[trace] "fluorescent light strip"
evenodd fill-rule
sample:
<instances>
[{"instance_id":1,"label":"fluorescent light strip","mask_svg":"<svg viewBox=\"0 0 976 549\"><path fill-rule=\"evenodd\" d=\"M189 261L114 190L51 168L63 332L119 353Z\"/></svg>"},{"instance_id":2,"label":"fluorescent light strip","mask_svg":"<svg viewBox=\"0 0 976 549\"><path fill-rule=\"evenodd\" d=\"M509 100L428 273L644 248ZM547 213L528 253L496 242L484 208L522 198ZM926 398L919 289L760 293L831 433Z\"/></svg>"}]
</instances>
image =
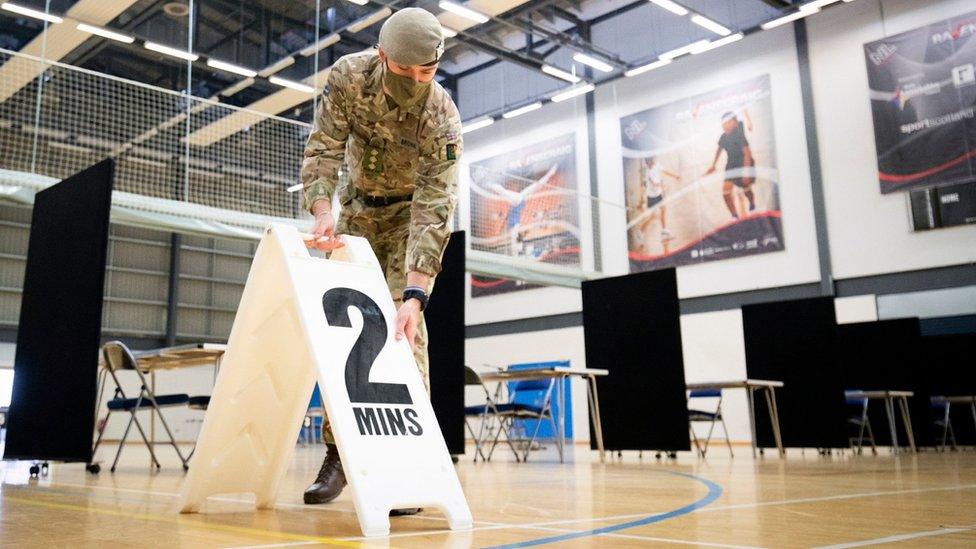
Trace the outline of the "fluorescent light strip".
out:
<instances>
[{"instance_id":1,"label":"fluorescent light strip","mask_svg":"<svg viewBox=\"0 0 976 549\"><path fill-rule=\"evenodd\" d=\"M296 192L303 189L303 183L298 183L286 188L287 192L292 193Z\"/></svg>"},{"instance_id":2,"label":"fluorescent light strip","mask_svg":"<svg viewBox=\"0 0 976 549\"><path fill-rule=\"evenodd\" d=\"M357 33L384 19L392 14L392 10L388 7L384 7L370 15L365 17L350 24L347 28L349 32Z\"/></svg>"},{"instance_id":3,"label":"fluorescent light strip","mask_svg":"<svg viewBox=\"0 0 976 549\"><path fill-rule=\"evenodd\" d=\"M333 33L299 51L300 55L307 57L312 55L325 48L337 43L342 39L338 33Z\"/></svg>"},{"instance_id":4,"label":"fluorescent light strip","mask_svg":"<svg viewBox=\"0 0 976 549\"><path fill-rule=\"evenodd\" d=\"M542 102L536 102L505 113L501 116L507 120L516 117L538 109L542 107Z\"/></svg>"},{"instance_id":5,"label":"fluorescent light strip","mask_svg":"<svg viewBox=\"0 0 976 549\"><path fill-rule=\"evenodd\" d=\"M582 79L570 73L549 65L543 65L541 69L543 72L550 75L567 81L573 83L577 83Z\"/></svg>"},{"instance_id":6,"label":"fluorescent light strip","mask_svg":"<svg viewBox=\"0 0 976 549\"><path fill-rule=\"evenodd\" d=\"M659 56L659 59L671 61L683 55L691 53L703 47L709 43L709 40L705 39L693 43L664 53Z\"/></svg>"},{"instance_id":7,"label":"fluorescent light strip","mask_svg":"<svg viewBox=\"0 0 976 549\"><path fill-rule=\"evenodd\" d=\"M576 53L573 58L576 61L606 73L612 72L614 68L613 66L601 60L582 53Z\"/></svg>"},{"instance_id":8,"label":"fluorescent light strip","mask_svg":"<svg viewBox=\"0 0 976 549\"><path fill-rule=\"evenodd\" d=\"M108 30L103 28L90 25L83 23L79 23L76 28L81 31L100 36L105 38L124 43L129 44L133 43L135 39L129 36Z\"/></svg>"},{"instance_id":9,"label":"fluorescent light strip","mask_svg":"<svg viewBox=\"0 0 976 549\"><path fill-rule=\"evenodd\" d=\"M481 13L456 3L445 0L441 0L439 3L439 7L444 10L465 18L480 24L489 21L489 17Z\"/></svg>"},{"instance_id":10,"label":"fluorescent light strip","mask_svg":"<svg viewBox=\"0 0 976 549\"><path fill-rule=\"evenodd\" d=\"M814 0L800 6L800 11L816 13L822 8L841 0Z\"/></svg>"},{"instance_id":11,"label":"fluorescent light strip","mask_svg":"<svg viewBox=\"0 0 976 549\"><path fill-rule=\"evenodd\" d=\"M210 67L248 77L253 77L257 75L257 71L215 59L208 59L206 64Z\"/></svg>"},{"instance_id":12,"label":"fluorescent light strip","mask_svg":"<svg viewBox=\"0 0 976 549\"><path fill-rule=\"evenodd\" d=\"M494 118L488 117L481 120L462 125L461 133L463 134L483 128L491 125L495 122Z\"/></svg>"},{"instance_id":13,"label":"fluorescent light strip","mask_svg":"<svg viewBox=\"0 0 976 549\"><path fill-rule=\"evenodd\" d=\"M143 47L149 50L158 52L167 55L189 61L196 61L199 57L199 56L190 52L178 49L152 42L145 42Z\"/></svg>"},{"instance_id":14,"label":"fluorescent light strip","mask_svg":"<svg viewBox=\"0 0 976 549\"><path fill-rule=\"evenodd\" d=\"M652 3L676 15L680 16L684 16L688 14L689 10L678 4L670 0L648 0Z\"/></svg>"},{"instance_id":15,"label":"fluorescent light strip","mask_svg":"<svg viewBox=\"0 0 976 549\"><path fill-rule=\"evenodd\" d=\"M261 70L258 74L263 77L267 77L284 69L294 64L295 60L292 56L288 56Z\"/></svg>"},{"instance_id":16,"label":"fluorescent light strip","mask_svg":"<svg viewBox=\"0 0 976 549\"><path fill-rule=\"evenodd\" d=\"M696 14L691 17L692 22L704 28L722 36L727 36L732 33L729 29L714 21L700 14Z\"/></svg>"},{"instance_id":17,"label":"fluorescent light strip","mask_svg":"<svg viewBox=\"0 0 976 549\"><path fill-rule=\"evenodd\" d=\"M281 86L308 93L312 93L315 91L313 87L302 83L273 76L269 78L269 82Z\"/></svg>"},{"instance_id":18,"label":"fluorescent light strip","mask_svg":"<svg viewBox=\"0 0 976 549\"><path fill-rule=\"evenodd\" d=\"M581 86L575 86L562 92L556 94L551 97L552 102L561 102L591 92L595 89L595 85L591 83L588 83Z\"/></svg>"},{"instance_id":19,"label":"fluorescent light strip","mask_svg":"<svg viewBox=\"0 0 976 549\"><path fill-rule=\"evenodd\" d=\"M442 25L442 36L446 38L449 38L454 37L457 35L457 31Z\"/></svg>"},{"instance_id":20,"label":"fluorescent light strip","mask_svg":"<svg viewBox=\"0 0 976 549\"><path fill-rule=\"evenodd\" d=\"M367 4L369 0L346 0L354 4L362 6Z\"/></svg>"},{"instance_id":21,"label":"fluorescent light strip","mask_svg":"<svg viewBox=\"0 0 976 549\"><path fill-rule=\"evenodd\" d=\"M711 42L691 52L693 54L698 54L715 49L722 46L741 40L745 36L741 33L737 33Z\"/></svg>"},{"instance_id":22,"label":"fluorescent light strip","mask_svg":"<svg viewBox=\"0 0 976 549\"><path fill-rule=\"evenodd\" d=\"M671 63L671 59L660 59L651 63L625 71L624 75L627 77L631 77L648 72Z\"/></svg>"},{"instance_id":23,"label":"fluorescent light strip","mask_svg":"<svg viewBox=\"0 0 976 549\"><path fill-rule=\"evenodd\" d=\"M814 11L798 11L791 14L765 23L760 26L764 30L768 30L817 13L821 10L818 9Z\"/></svg>"},{"instance_id":24,"label":"fluorescent light strip","mask_svg":"<svg viewBox=\"0 0 976 549\"><path fill-rule=\"evenodd\" d=\"M8 2L0 4L0 9L12 12L21 15L45 21L49 23L56 24L63 22L61 17Z\"/></svg>"}]
</instances>

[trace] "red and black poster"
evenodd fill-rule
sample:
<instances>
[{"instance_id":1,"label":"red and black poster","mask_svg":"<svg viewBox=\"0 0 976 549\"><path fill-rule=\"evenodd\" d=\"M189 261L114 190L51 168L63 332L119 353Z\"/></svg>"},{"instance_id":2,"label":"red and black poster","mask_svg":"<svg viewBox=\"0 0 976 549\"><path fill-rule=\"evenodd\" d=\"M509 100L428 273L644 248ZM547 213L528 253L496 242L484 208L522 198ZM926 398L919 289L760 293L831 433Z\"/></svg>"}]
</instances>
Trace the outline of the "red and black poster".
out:
<instances>
[{"instance_id":1,"label":"red and black poster","mask_svg":"<svg viewBox=\"0 0 976 549\"><path fill-rule=\"evenodd\" d=\"M976 71L976 11L892 36L864 45L877 153L878 177L882 193L942 185L952 185L976 180Z\"/></svg>"},{"instance_id":2,"label":"red and black poster","mask_svg":"<svg viewBox=\"0 0 976 549\"><path fill-rule=\"evenodd\" d=\"M758 77L623 117L620 121L628 234L628 253L631 272L646 271L784 250L784 245L779 197L779 175L774 138L770 82L768 75Z\"/></svg>"}]
</instances>

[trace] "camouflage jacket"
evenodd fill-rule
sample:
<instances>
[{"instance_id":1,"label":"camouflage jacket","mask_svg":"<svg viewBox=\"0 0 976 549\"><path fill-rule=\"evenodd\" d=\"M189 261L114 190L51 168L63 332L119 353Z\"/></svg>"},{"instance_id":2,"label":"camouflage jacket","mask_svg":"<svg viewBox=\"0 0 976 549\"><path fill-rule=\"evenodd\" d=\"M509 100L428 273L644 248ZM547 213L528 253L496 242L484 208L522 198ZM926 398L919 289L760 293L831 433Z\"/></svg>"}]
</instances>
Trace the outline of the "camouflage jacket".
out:
<instances>
[{"instance_id":1,"label":"camouflage jacket","mask_svg":"<svg viewBox=\"0 0 976 549\"><path fill-rule=\"evenodd\" d=\"M339 169L344 161L348 169L348 185L339 190L341 202L363 195L386 197L413 195L405 269L435 276L440 270L440 261L450 233L449 224L458 196L457 164L462 148L460 117L454 102L438 83L432 82L427 100L405 111L389 106L382 84L383 67L376 53L343 56L334 64L316 113L314 127L305 148L301 176L304 189L303 206L309 210L317 199L330 199L337 190Z\"/></svg>"}]
</instances>

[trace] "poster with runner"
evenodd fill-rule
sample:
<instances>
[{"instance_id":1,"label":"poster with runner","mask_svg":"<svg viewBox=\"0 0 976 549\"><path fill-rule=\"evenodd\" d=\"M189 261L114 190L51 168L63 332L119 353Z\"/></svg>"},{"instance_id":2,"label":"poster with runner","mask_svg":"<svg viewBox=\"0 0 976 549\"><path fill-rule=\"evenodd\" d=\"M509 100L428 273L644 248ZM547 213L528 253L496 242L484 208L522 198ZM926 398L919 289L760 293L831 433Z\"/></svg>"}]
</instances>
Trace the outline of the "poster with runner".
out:
<instances>
[{"instance_id":1,"label":"poster with runner","mask_svg":"<svg viewBox=\"0 0 976 549\"><path fill-rule=\"evenodd\" d=\"M474 163L470 167L471 249L510 257L570 266L580 266L580 239L575 140L574 133L530 145ZM527 282L472 275L471 293L474 298L537 287Z\"/></svg>"},{"instance_id":2,"label":"poster with runner","mask_svg":"<svg viewBox=\"0 0 976 549\"><path fill-rule=\"evenodd\" d=\"M779 172L777 168L769 75L752 79L623 117L620 121L628 234L628 249L631 272L646 271L784 250L779 194Z\"/></svg>"},{"instance_id":3,"label":"poster with runner","mask_svg":"<svg viewBox=\"0 0 976 549\"><path fill-rule=\"evenodd\" d=\"M886 193L939 185L952 185L976 180L976 63L976 11L865 44L864 48L877 153L878 176L881 193Z\"/></svg>"}]
</instances>

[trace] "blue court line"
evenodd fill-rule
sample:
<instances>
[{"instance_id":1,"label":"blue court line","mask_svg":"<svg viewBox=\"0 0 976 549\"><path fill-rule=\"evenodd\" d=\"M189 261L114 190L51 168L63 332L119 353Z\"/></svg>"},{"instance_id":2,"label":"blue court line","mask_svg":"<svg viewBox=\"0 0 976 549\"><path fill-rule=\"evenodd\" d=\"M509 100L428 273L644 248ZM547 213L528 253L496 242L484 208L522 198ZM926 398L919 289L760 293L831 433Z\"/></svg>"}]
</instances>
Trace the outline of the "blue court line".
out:
<instances>
[{"instance_id":1,"label":"blue court line","mask_svg":"<svg viewBox=\"0 0 976 549\"><path fill-rule=\"evenodd\" d=\"M502 545L489 547L488 549L513 549L560 542L586 537L599 535L659 522L687 514L711 504L721 496L723 491L719 485L707 479L684 473L667 471L668 474L685 477L704 484L708 489L708 493L700 499L688 505L666 512L649 516L644 518L629 522L590 530L577 532Z\"/></svg>"}]
</instances>

